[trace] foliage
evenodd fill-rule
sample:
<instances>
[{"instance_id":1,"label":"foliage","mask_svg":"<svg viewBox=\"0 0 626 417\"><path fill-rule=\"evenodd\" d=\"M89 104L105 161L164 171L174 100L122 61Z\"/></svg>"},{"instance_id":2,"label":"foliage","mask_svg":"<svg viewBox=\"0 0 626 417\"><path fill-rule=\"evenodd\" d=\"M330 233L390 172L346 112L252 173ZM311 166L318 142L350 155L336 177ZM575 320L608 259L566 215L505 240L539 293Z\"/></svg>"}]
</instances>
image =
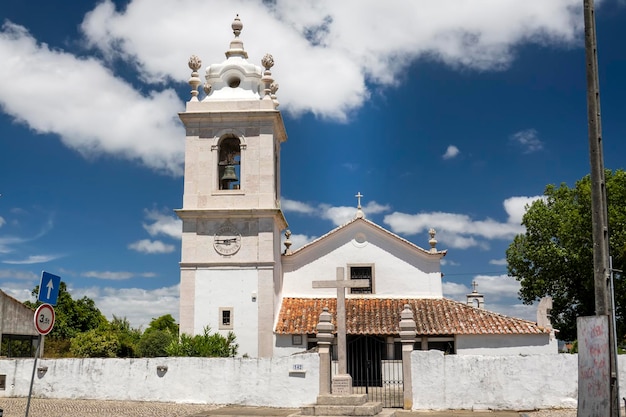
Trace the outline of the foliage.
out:
<instances>
[{"instance_id":1,"label":"foliage","mask_svg":"<svg viewBox=\"0 0 626 417\"><path fill-rule=\"evenodd\" d=\"M81 333L71 339L70 353L75 357L108 358L112 358L116 357L120 346L120 343L115 333L100 329L94 329Z\"/></svg>"},{"instance_id":2,"label":"foliage","mask_svg":"<svg viewBox=\"0 0 626 417\"><path fill-rule=\"evenodd\" d=\"M133 329L126 317L122 318L113 315L113 320L109 323L108 328L117 338L119 342L119 348L116 354L117 357L137 357L139 354L138 344L140 340L141 334L140 329Z\"/></svg>"},{"instance_id":3,"label":"foliage","mask_svg":"<svg viewBox=\"0 0 626 417\"><path fill-rule=\"evenodd\" d=\"M238 346L235 342L236 338L233 332L228 332L226 337L218 333L210 334L210 327L206 326L202 335L190 336L186 334L182 334L179 339L174 341L167 347L166 351L169 356L206 357L232 357L237 354Z\"/></svg>"},{"instance_id":4,"label":"foliage","mask_svg":"<svg viewBox=\"0 0 626 417\"><path fill-rule=\"evenodd\" d=\"M166 331L173 335L178 335L179 328L171 314L167 314L157 318L153 318L145 332L148 333L155 330Z\"/></svg>"},{"instance_id":5,"label":"foliage","mask_svg":"<svg viewBox=\"0 0 626 417\"><path fill-rule=\"evenodd\" d=\"M579 180L572 189L563 183L559 187L548 185L544 193L544 199L533 202L528 208L522 222L526 229L525 233L516 236L506 252L509 274L521 282L520 298L525 304L530 304L544 296L553 296L552 325L560 331L559 338L566 340L576 340L576 317L595 314L591 204L591 178L587 176ZM624 271L626 258L626 184L626 172L622 170L612 172L606 169L605 176L609 220L610 252L613 258L613 268ZM622 275L615 274L615 284L617 329L620 340L625 332L626 286Z\"/></svg>"},{"instance_id":6,"label":"foliage","mask_svg":"<svg viewBox=\"0 0 626 417\"><path fill-rule=\"evenodd\" d=\"M154 330L150 331L146 330L139 341L138 346L138 352L141 357L159 357L168 356L167 347L175 340L175 336L166 330Z\"/></svg>"},{"instance_id":7,"label":"foliage","mask_svg":"<svg viewBox=\"0 0 626 417\"><path fill-rule=\"evenodd\" d=\"M35 345L30 338L16 338L8 337L8 335L3 335L0 348L0 355L11 358L22 357L32 357L35 355L36 347L36 341Z\"/></svg>"},{"instance_id":8,"label":"foliage","mask_svg":"<svg viewBox=\"0 0 626 417\"><path fill-rule=\"evenodd\" d=\"M173 342L177 340L178 334L178 326L170 313L157 318L153 318L139 341L138 348L139 354L143 357L155 357L168 356L166 348Z\"/></svg>"},{"instance_id":9,"label":"foliage","mask_svg":"<svg viewBox=\"0 0 626 417\"><path fill-rule=\"evenodd\" d=\"M57 304L55 307L55 323L53 328L47 337L51 339L70 339L82 332L97 328L107 322L105 317L95 305L93 300L85 296L77 300L73 299L67 289L66 283L61 280ZM34 303L27 301L23 303L32 308L38 307L42 303L38 301ZM39 291L38 285L32 290L32 295L36 297Z\"/></svg>"}]
</instances>

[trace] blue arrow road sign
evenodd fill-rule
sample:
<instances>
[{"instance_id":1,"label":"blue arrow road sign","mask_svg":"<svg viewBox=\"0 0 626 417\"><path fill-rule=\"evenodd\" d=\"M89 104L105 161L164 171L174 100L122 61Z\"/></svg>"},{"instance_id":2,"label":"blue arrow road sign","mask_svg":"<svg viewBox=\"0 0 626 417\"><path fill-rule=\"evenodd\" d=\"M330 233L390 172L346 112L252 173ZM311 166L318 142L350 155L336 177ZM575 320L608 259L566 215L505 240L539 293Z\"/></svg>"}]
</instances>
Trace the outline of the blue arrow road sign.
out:
<instances>
[{"instance_id":1,"label":"blue arrow road sign","mask_svg":"<svg viewBox=\"0 0 626 417\"><path fill-rule=\"evenodd\" d=\"M60 283L61 277L43 271L39 287L39 291L38 300L44 303L52 305L56 305L59 292Z\"/></svg>"}]
</instances>

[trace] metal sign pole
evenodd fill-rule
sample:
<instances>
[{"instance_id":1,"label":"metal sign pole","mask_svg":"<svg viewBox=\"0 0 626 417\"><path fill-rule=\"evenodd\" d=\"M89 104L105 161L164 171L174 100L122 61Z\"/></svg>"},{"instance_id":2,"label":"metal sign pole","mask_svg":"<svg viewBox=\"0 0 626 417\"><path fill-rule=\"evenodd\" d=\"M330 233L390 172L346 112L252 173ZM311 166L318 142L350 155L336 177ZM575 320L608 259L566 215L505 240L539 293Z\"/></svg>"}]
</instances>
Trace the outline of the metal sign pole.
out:
<instances>
[{"instance_id":1,"label":"metal sign pole","mask_svg":"<svg viewBox=\"0 0 626 417\"><path fill-rule=\"evenodd\" d=\"M35 355L32 373L30 385L28 398L27 403L25 417L28 417L33 386L34 379L36 370L37 362L39 356L40 348L42 343L43 337L44 336L40 334L38 340L38 344Z\"/></svg>"}]
</instances>

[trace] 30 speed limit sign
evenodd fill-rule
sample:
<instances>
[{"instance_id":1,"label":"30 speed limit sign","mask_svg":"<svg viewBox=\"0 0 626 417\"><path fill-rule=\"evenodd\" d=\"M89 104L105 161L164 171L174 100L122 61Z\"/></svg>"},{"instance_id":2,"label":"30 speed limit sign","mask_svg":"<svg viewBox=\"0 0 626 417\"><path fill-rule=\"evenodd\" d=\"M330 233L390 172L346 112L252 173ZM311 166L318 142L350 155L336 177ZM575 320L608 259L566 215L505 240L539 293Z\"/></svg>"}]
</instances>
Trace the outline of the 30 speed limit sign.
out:
<instances>
[{"instance_id":1,"label":"30 speed limit sign","mask_svg":"<svg viewBox=\"0 0 626 417\"><path fill-rule=\"evenodd\" d=\"M55 315L54 308L49 304L42 304L36 309L34 317L34 321L35 327L38 333L42 335L46 335L52 330L54 323L55 319Z\"/></svg>"}]
</instances>

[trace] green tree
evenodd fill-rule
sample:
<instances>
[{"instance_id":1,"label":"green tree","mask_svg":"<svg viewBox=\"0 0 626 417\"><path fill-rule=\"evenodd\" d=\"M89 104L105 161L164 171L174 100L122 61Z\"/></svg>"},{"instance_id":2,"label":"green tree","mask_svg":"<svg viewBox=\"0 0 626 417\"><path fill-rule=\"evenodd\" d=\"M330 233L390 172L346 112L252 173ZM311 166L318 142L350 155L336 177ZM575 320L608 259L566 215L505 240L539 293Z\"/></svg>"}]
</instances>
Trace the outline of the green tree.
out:
<instances>
[{"instance_id":1,"label":"green tree","mask_svg":"<svg viewBox=\"0 0 626 417\"><path fill-rule=\"evenodd\" d=\"M167 348L170 344L178 339L178 326L170 313L156 318L152 319L148 327L143 334L138 344L138 351L141 357L153 357L168 356Z\"/></svg>"},{"instance_id":2,"label":"green tree","mask_svg":"<svg viewBox=\"0 0 626 417\"><path fill-rule=\"evenodd\" d=\"M157 318L153 318L145 332L150 332L154 330L166 331L173 335L178 335L179 328L171 314L167 314Z\"/></svg>"},{"instance_id":3,"label":"green tree","mask_svg":"<svg viewBox=\"0 0 626 417\"><path fill-rule=\"evenodd\" d=\"M182 334L179 339L172 342L166 349L169 356L204 357L232 357L237 354L238 346L235 342L236 338L233 332L228 332L227 336L225 337L218 333L210 334L210 327L205 327L202 335L190 336L186 334Z\"/></svg>"},{"instance_id":4,"label":"green tree","mask_svg":"<svg viewBox=\"0 0 626 417\"><path fill-rule=\"evenodd\" d=\"M176 336L165 330L153 330L144 332L138 344L138 352L141 357L157 357L168 356L167 347L174 341L176 341Z\"/></svg>"},{"instance_id":5,"label":"green tree","mask_svg":"<svg viewBox=\"0 0 626 417\"><path fill-rule=\"evenodd\" d=\"M82 332L97 328L103 324L107 323L107 320L96 306L93 300L85 296L75 301L67 290L67 286L65 282L61 281L57 303L55 307L55 323L53 328L48 337L54 340L68 340ZM42 303L38 301L34 303L27 301L23 303L32 308L37 307ZM36 297L39 291L38 285L32 290L32 295Z\"/></svg>"},{"instance_id":6,"label":"green tree","mask_svg":"<svg viewBox=\"0 0 626 417\"><path fill-rule=\"evenodd\" d=\"M141 333L139 329L133 329L126 317L122 318L113 315L113 318L108 327L109 331L116 335L119 342L119 347L116 353L116 357L137 357L139 353L138 345L141 337Z\"/></svg>"},{"instance_id":7,"label":"green tree","mask_svg":"<svg viewBox=\"0 0 626 417\"><path fill-rule=\"evenodd\" d=\"M553 296L552 320L554 327L560 331L559 338L565 340L576 340L576 317L595 314L591 204L591 178L587 176L579 180L572 189L564 184L547 186L544 193L544 199L533 202L527 209L522 221L527 232L516 236L506 252L509 274L521 282L520 299L527 304L531 304L544 296ZM613 171L605 170L609 227L609 243L614 269L624 270L626 257L626 172L622 170ZM618 338L622 338L626 330L625 318L626 298L623 275L615 274L616 309Z\"/></svg>"}]
</instances>

